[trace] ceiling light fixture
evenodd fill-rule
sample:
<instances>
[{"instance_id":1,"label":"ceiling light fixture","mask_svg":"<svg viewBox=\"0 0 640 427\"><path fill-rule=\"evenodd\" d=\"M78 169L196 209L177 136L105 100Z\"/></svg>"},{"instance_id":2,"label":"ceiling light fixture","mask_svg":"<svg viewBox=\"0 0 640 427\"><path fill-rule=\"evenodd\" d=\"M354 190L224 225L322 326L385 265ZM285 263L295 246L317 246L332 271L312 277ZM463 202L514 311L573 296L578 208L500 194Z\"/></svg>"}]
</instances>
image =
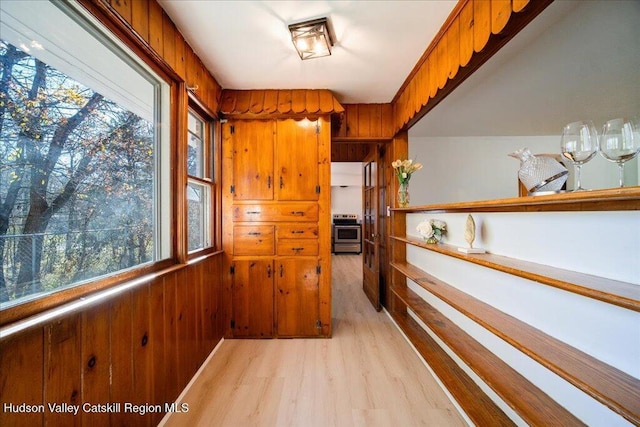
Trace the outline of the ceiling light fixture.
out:
<instances>
[{"instance_id":1,"label":"ceiling light fixture","mask_svg":"<svg viewBox=\"0 0 640 427\"><path fill-rule=\"evenodd\" d=\"M292 41L299 55L302 60L321 57L331 55L331 46L333 46L333 42L328 25L327 18L326 17L289 25L289 29L292 37Z\"/></svg>"}]
</instances>

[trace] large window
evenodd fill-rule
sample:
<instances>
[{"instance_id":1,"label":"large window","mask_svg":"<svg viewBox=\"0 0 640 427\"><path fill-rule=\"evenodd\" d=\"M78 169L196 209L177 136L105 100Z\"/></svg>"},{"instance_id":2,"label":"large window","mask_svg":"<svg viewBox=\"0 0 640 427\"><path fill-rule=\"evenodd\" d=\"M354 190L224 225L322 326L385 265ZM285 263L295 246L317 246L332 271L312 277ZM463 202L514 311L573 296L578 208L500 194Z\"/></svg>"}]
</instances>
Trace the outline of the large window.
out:
<instances>
[{"instance_id":1,"label":"large window","mask_svg":"<svg viewBox=\"0 0 640 427\"><path fill-rule=\"evenodd\" d=\"M1 65L0 86L0 307L5 308L98 278L168 257L170 250L168 212L160 208L168 192L168 129L159 123L168 123L168 86L122 45L81 12L65 3L1 1L0 54Z\"/></svg>"},{"instance_id":2,"label":"large window","mask_svg":"<svg viewBox=\"0 0 640 427\"><path fill-rule=\"evenodd\" d=\"M187 199L187 207L188 217L187 221L188 251L192 252L209 247L213 242L213 209L212 198L215 193L213 186L213 126L211 120L191 109L188 113L187 169L188 176Z\"/></svg>"}]
</instances>

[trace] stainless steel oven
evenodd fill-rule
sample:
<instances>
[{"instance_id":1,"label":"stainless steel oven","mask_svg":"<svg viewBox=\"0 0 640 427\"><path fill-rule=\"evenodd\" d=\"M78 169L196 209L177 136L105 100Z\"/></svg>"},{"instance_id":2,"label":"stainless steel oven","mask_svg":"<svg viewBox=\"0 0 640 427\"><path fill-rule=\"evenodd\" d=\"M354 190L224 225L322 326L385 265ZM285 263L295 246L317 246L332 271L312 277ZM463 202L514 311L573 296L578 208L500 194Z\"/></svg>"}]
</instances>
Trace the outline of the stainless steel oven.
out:
<instances>
[{"instance_id":1,"label":"stainless steel oven","mask_svg":"<svg viewBox=\"0 0 640 427\"><path fill-rule=\"evenodd\" d=\"M333 218L332 241L333 253L361 253L361 244L362 240L361 235L361 224L358 224L357 215L353 214L334 214Z\"/></svg>"}]
</instances>

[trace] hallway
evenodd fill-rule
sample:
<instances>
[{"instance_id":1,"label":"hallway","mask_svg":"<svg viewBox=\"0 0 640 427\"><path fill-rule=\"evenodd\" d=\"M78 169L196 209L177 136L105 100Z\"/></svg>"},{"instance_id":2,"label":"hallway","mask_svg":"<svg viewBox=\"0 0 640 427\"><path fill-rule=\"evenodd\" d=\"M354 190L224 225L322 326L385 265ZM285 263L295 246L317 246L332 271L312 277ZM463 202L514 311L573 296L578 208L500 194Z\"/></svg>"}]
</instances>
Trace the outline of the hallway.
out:
<instances>
[{"instance_id":1,"label":"hallway","mask_svg":"<svg viewBox=\"0 0 640 427\"><path fill-rule=\"evenodd\" d=\"M361 257L357 255L333 255L333 339L225 340L180 401L189 405L189 412L172 414L165 426L399 426L423 425L434 426L449 426L466 425L462 418L386 314L375 312L361 289Z\"/></svg>"}]
</instances>

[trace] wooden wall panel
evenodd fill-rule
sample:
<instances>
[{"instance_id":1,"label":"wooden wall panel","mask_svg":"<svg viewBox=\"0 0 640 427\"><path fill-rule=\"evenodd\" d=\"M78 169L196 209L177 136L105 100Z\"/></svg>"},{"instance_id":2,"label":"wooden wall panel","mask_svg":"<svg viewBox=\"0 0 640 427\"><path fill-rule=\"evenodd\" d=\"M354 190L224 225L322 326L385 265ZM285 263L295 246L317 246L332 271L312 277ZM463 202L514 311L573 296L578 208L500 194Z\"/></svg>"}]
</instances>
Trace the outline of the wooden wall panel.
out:
<instances>
[{"instance_id":1,"label":"wooden wall panel","mask_svg":"<svg viewBox=\"0 0 640 427\"><path fill-rule=\"evenodd\" d=\"M134 2L137 0L111 0L110 2L118 14L124 18L127 22L131 22L132 14L132 1Z\"/></svg>"},{"instance_id":2,"label":"wooden wall panel","mask_svg":"<svg viewBox=\"0 0 640 427\"><path fill-rule=\"evenodd\" d=\"M1 402L37 404L60 403L79 405L85 402L95 404L118 402L161 404L174 401L190 379L192 375L221 339L222 326L218 317L212 311L218 312L222 289L220 274L221 254L217 254L141 285L130 291L125 291L105 301L51 323L8 336L0 341L0 388ZM51 412L47 409L44 413L16 414L0 411L0 425L20 426L55 425L73 426L80 425L92 427L112 425L156 425L163 418L163 413L151 413L141 416L136 413L84 413L80 410L78 415ZM176 304L176 293L181 292L179 305ZM177 325L176 314L183 316ZM179 358L178 348L184 354ZM178 381L178 372L183 374Z\"/></svg>"},{"instance_id":3,"label":"wooden wall panel","mask_svg":"<svg viewBox=\"0 0 640 427\"><path fill-rule=\"evenodd\" d=\"M44 405L43 391L44 383L43 359L44 349L43 329L39 328L24 334L19 337L5 340L0 343L0 392L2 405L10 403L14 405L26 404L31 405ZM0 426L30 427L44 424L44 413L39 412L25 413L19 413L10 411L0 410Z\"/></svg>"},{"instance_id":4,"label":"wooden wall panel","mask_svg":"<svg viewBox=\"0 0 640 427\"><path fill-rule=\"evenodd\" d=\"M165 387L165 398L168 402L174 400L180 392L179 386L178 367L178 356L177 309L177 278L175 273L165 277L164 290L164 330L165 334L164 357L164 364L163 371Z\"/></svg>"},{"instance_id":5,"label":"wooden wall panel","mask_svg":"<svg viewBox=\"0 0 640 427\"><path fill-rule=\"evenodd\" d=\"M49 403L72 405L81 405L81 347L80 316L76 314L50 324L44 328L45 337L44 354L44 400L45 406ZM80 426L81 418L71 413L60 411L50 411L46 408L44 415L44 423L49 425ZM6 392L12 392L9 390L3 390L3 398Z\"/></svg>"},{"instance_id":6,"label":"wooden wall panel","mask_svg":"<svg viewBox=\"0 0 640 427\"><path fill-rule=\"evenodd\" d=\"M82 402L93 405L100 404L106 404L110 403L111 357L110 306L108 303L86 311L81 315L82 347L81 353L82 371ZM80 415L82 419L82 425L89 425L93 427L110 426L110 414L105 412L83 412Z\"/></svg>"},{"instance_id":7,"label":"wooden wall panel","mask_svg":"<svg viewBox=\"0 0 640 427\"><path fill-rule=\"evenodd\" d=\"M132 370L131 375L133 384L131 402L138 405L153 402L152 397L152 380L153 370L152 347L150 340L150 313L151 309L150 298L150 288L147 284L133 291L131 297L131 304L132 308L131 312L132 352ZM151 425L151 417L145 417L140 425Z\"/></svg>"},{"instance_id":8,"label":"wooden wall panel","mask_svg":"<svg viewBox=\"0 0 640 427\"><path fill-rule=\"evenodd\" d=\"M121 297L111 303L110 313L111 317L111 372L112 376L111 383L110 401L115 402L132 402L134 397L133 392L133 369L132 326L132 301L130 292L125 292ZM110 420L112 425L126 425L127 414L122 412L115 412L110 414Z\"/></svg>"},{"instance_id":9,"label":"wooden wall panel","mask_svg":"<svg viewBox=\"0 0 640 427\"><path fill-rule=\"evenodd\" d=\"M179 32L175 32L174 37L175 68L176 73L180 76L183 80L186 79L186 66L185 51L189 48L185 41L183 37Z\"/></svg>"},{"instance_id":10,"label":"wooden wall panel","mask_svg":"<svg viewBox=\"0 0 640 427\"><path fill-rule=\"evenodd\" d=\"M128 24L120 27L126 32L134 32L139 38L142 45L152 51L178 76L185 81L187 86L191 88L199 88L194 91L195 96L208 108L212 111L217 112L221 91L221 87L209 72L179 32L174 24L156 0L82 0L86 2L95 4L100 8L105 8Z\"/></svg>"},{"instance_id":11,"label":"wooden wall panel","mask_svg":"<svg viewBox=\"0 0 640 427\"><path fill-rule=\"evenodd\" d=\"M131 25L142 38L149 44L149 0L136 0L132 2L131 21Z\"/></svg>"},{"instance_id":12,"label":"wooden wall panel","mask_svg":"<svg viewBox=\"0 0 640 427\"><path fill-rule=\"evenodd\" d=\"M386 138L390 139L393 135L393 106L390 104L344 104L344 110L339 128L334 128L332 134L332 139L341 139L358 138L362 139L371 138L375 139Z\"/></svg>"},{"instance_id":13,"label":"wooden wall panel","mask_svg":"<svg viewBox=\"0 0 640 427\"><path fill-rule=\"evenodd\" d=\"M500 0L461 0L458 4L397 93L392 102L394 109L394 133L411 125L425 114L499 49L550 4L552 0L540 0L534 3L527 0Z\"/></svg>"},{"instance_id":14,"label":"wooden wall panel","mask_svg":"<svg viewBox=\"0 0 640 427\"><path fill-rule=\"evenodd\" d=\"M149 0L149 43L151 48L160 55L162 55L163 49L163 11L160 5L154 0Z\"/></svg>"},{"instance_id":15,"label":"wooden wall panel","mask_svg":"<svg viewBox=\"0 0 640 427\"><path fill-rule=\"evenodd\" d=\"M331 151L331 162L362 162L369 152L371 144L361 143L345 143L341 142L337 143L332 142Z\"/></svg>"},{"instance_id":16,"label":"wooden wall panel","mask_svg":"<svg viewBox=\"0 0 640 427\"><path fill-rule=\"evenodd\" d=\"M165 356L165 349L167 345L167 341L165 335L165 301L165 278L159 278L150 284L149 312L150 328L148 350L152 353L151 362L151 381L152 387L151 402L168 402L172 400L167 391L167 378ZM162 414L152 414L152 424L157 425L162 418Z\"/></svg>"},{"instance_id":17,"label":"wooden wall panel","mask_svg":"<svg viewBox=\"0 0 640 427\"><path fill-rule=\"evenodd\" d=\"M170 67L174 70L176 69L175 42L175 35L176 29L173 23L167 14L163 10L162 18L163 56L164 59Z\"/></svg>"}]
</instances>

